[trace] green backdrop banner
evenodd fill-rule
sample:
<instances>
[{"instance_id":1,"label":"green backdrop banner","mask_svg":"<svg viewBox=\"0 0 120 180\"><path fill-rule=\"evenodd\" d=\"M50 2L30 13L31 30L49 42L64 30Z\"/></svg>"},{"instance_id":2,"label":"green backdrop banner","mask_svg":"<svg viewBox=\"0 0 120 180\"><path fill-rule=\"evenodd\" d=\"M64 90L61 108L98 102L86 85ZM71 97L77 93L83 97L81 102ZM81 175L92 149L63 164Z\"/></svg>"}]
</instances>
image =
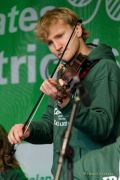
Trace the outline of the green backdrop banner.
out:
<instances>
[{"instance_id":1,"label":"green backdrop banner","mask_svg":"<svg viewBox=\"0 0 120 180\"><path fill-rule=\"evenodd\" d=\"M70 8L79 14L80 18L83 19L83 23L87 30L90 31L90 37L87 42L93 42L97 44L100 42L108 44L113 47L113 51L115 55L119 66L120 56L120 0L66 0L62 1L48 0L4 0L6 1L1 0L0 3L0 123L4 125L8 132L12 125L19 122L24 122L27 118L39 97L40 95L39 87L42 82L46 77L46 68L48 68L48 74L50 75L56 64L57 60L48 50L46 46L42 43L35 37L34 30L36 24L40 17L49 9L56 7L66 7ZM35 116L34 120L39 119L45 109L46 105L47 97L45 97L40 107ZM49 68L48 63L50 66Z\"/></svg>"},{"instance_id":2,"label":"green backdrop banner","mask_svg":"<svg viewBox=\"0 0 120 180\"><path fill-rule=\"evenodd\" d=\"M65 0L60 2L52 0L48 1L40 0L26 0L22 1L16 0L6 0L6 3L2 0L0 2L0 70L0 108L1 106L0 115L0 120L2 124L5 124L8 130L14 123L19 122L24 122L28 116L32 109L40 94L39 87L42 81L42 80L46 78L45 73L45 69L50 60L54 67L57 61L57 60L48 50L46 46L38 41L35 36L34 32L34 28L38 20L46 10L56 7L64 6L72 9L78 13L83 20L84 25L90 32L90 37L88 42L93 42L97 43L101 42L106 43L112 46L118 62L120 58L120 4L120 0ZM36 115L35 119L38 119L46 104L46 99L44 104L44 100L39 111Z\"/></svg>"}]
</instances>

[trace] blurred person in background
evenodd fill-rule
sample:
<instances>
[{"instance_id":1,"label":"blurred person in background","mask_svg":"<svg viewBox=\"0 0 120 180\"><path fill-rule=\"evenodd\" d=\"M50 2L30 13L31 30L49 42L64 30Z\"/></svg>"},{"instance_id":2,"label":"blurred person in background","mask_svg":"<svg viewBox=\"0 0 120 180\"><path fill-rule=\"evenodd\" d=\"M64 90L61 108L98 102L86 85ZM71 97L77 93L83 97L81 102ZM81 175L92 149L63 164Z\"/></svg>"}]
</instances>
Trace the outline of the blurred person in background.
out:
<instances>
[{"instance_id":1,"label":"blurred person in background","mask_svg":"<svg viewBox=\"0 0 120 180\"><path fill-rule=\"evenodd\" d=\"M0 180L27 180L27 178L21 168L18 161L16 159L14 155L10 153L11 147L11 145L8 140L8 135L6 131L2 125L0 125Z\"/></svg>"}]
</instances>

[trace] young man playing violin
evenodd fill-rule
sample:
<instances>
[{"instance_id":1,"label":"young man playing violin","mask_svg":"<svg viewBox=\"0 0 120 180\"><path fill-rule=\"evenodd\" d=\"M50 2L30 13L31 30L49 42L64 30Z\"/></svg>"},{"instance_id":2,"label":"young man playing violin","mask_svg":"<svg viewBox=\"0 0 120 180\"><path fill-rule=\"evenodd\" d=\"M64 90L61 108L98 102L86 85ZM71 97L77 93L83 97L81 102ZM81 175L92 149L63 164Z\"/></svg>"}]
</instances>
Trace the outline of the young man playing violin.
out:
<instances>
[{"instance_id":1,"label":"young man playing violin","mask_svg":"<svg viewBox=\"0 0 120 180\"><path fill-rule=\"evenodd\" d=\"M99 61L89 70L81 81L87 90L89 94L91 99L91 103L86 107L81 100L77 107L77 113L72 130L70 139L68 144L74 149L73 166L74 169L74 163L91 150L98 149L102 147L115 141L116 137L118 136L120 120L120 83L119 79L120 75L120 71L116 64L114 55L113 55L111 47L101 44L97 46L91 45L86 45L86 40L88 36L88 32L84 28L82 24L76 14L69 9L65 8L56 8L46 12L43 16L38 23L36 27L36 31L38 38L47 44L50 51L58 58L62 57L62 61L69 63L73 61L74 57L78 57L80 56L87 57L87 59L91 64L95 60ZM40 87L40 90L45 94L51 98L46 111L43 115L40 121L32 122L29 127L26 133L23 132L24 124L17 124L11 128L8 137L11 144L20 143L23 138L28 142L35 144L46 144L52 143L54 144L53 148L53 161L52 172L54 177L56 174L58 161L61 148L63 140L63 135L67 127L73 105L73 101L71 97L74 96L74 92L72 92L71 96L64 96L62 92L58 89L57 85L57 81L52 78L49 78L44 81ZM66 179L65 174L67 166L66 159L63 164L61 175L61 179ZM65 83L61 76L59 80L59 86L63 87ZM66 95L70 91L66 88ZM70 41L67 47L66 46L70 38ZM83 72L87 70L83 68ZM59 99L63 99L60 102ZM81 63L82 65L82 61L80 58ZM66 47L66 51L64 51Z\"/></svg>"}]
</instances>

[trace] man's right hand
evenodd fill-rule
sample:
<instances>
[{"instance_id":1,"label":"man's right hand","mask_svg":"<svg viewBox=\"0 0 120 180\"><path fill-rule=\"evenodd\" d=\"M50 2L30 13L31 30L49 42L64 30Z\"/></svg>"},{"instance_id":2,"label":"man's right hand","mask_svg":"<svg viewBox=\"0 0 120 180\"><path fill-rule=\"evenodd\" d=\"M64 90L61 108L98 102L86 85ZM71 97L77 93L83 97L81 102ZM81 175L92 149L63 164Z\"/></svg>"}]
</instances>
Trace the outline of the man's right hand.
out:
<instances>
[{"instance_id":1,"label":"man's right hand","mask_svg":"<svg viewBox=\"0 0 120 180\"><path fill-rule=\"evenodd\" d=\"M13 126L10 131L8 135L8 139L11 144L18 144L19 143L24 139L30 136L30 131L29 127L25 133L23 131L24 124L17 124Z\"/></svg>"}]
</instances>

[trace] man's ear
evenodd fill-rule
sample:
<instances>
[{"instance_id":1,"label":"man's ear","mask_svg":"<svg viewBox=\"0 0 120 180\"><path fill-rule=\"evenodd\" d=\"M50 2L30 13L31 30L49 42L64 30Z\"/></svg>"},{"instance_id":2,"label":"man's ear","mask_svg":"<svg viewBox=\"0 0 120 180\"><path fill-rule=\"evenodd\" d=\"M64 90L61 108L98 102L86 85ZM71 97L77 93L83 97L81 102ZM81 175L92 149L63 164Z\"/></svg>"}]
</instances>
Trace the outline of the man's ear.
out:
<instances>
[{"instance_id":1,"label":"man's ear","mask_svg":"<svg viewBox=\"0 0 120 180\"><path fill-rule=\"evenodd\" d=\"M76 33L77 37L81 37L82 35L82 29L81 24L78 24L76 27Z\"/></svg>"}]
</instances>

